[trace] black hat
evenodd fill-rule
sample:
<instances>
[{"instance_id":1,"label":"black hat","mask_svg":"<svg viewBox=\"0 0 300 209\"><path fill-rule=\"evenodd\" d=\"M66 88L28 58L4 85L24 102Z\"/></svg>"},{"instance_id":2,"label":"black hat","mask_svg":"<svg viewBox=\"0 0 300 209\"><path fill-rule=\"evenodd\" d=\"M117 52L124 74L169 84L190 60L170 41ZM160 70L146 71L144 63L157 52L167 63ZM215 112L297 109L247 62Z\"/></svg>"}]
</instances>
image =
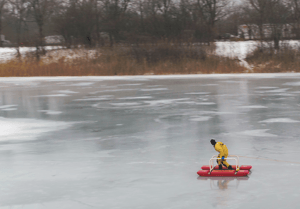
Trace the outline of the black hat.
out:
<instances>
[{"instance_id":1,"label":"black hat","mask_svg":"<svg viewBox=\"0 0 300 209\"><path fill-rule=\"evenodd\" d=\"M217 142L213 139L210 140L210 141L212 145L215 145L216 143Z\"/></svg>"}]
</instances>

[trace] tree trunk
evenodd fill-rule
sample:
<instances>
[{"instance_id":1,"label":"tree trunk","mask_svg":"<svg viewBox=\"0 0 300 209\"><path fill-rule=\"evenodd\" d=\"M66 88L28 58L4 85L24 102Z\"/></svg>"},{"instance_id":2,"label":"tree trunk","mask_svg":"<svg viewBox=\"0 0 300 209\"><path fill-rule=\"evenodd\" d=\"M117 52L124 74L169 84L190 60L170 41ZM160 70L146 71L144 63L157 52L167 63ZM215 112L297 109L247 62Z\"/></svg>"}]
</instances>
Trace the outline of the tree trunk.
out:
<instances>
[{"instance_id":1,"label":"tree trunk","mask_svg":"<svg viewBox=\"0 0 300 209\"><path fill-rule=\"evenodd\" d=\"M100 36L99 21L98 6L97 2L99 1L95 1L96 13L96 35L97 39L96 43L98 46L100 42L102 46L102 41L100 39L101 37Z\"/></svg>"},{"instance_id":2,"label":"tree trunk","mask_svg":"<svg viewBox=\"0 0 300 209\"><path fill-rule=\"evenodd\" d=\"M90 33L89 35L86 35L86 40L85 41L87 46L88 44L88 47L92 47L92 41Z\"/></svg>"},{"instance_id":3,"label":"tree trunk","mask_svg":"<svg viewBox=\"0 0 300 209\"><path fill-rule=\"evenodd\" d=\"M274 42L274 48L277 50L279 50L280 46L279 47L280 36L277 32L276 30L276 34L275 32L273 40Z\"/></svg>"},{"instance_id":4,"label":"tree trunk","mask_svg":"<svg viewBox=\"0 0 300 209\"><path fill-rule=\"evenodd\" d=\"M276 50L279 50L279 39L275 38L274 41L274 46Z\"/></svg>"},{"instance_id":5,"label":"tree trunk","mask_svg":"<svg viewBox=\"0 0 300 209\"><path fill-rule=\"evenodd\" d=\"M114 43L112 34L113 33L109 32L110 46L111 47L113 47Z\"/></svg>"},{"instance_id":6,"label":"tree trunk","mask_svg":"<svg viewBox=\"0 0 300 209\"><path fill-rule=\"evenodd\" d=\"M17 35L16 33L17 38L17 42L16 45L17 43L16 47L17 53L17 58L21 58L20 50L19 48L20 44L20 40L21 26L21 20L18 20L17 25L16 31Z\"/></svg>"},{"instance_id":7,"label":"tree trunk","mask_svg":"<svg viewBox=\"0 0 300 209\"><path fill-rule=\"evenodd\" d=\"M2 31L2 12L0 9L0 47L3 47L3 44L1 39Z\"/></svg>"},{"instance_id":8,"label":"tree trunk","mask_svg":"<svg viewBox=\"0 0 300 209\"><path fill-rule=\"evenodd\" d=\"M43 27L43 23L40 23L39 26L39 44L43 55L47 54L46 53L44 46L44 40Z\"/></svg>"}]
</instances>

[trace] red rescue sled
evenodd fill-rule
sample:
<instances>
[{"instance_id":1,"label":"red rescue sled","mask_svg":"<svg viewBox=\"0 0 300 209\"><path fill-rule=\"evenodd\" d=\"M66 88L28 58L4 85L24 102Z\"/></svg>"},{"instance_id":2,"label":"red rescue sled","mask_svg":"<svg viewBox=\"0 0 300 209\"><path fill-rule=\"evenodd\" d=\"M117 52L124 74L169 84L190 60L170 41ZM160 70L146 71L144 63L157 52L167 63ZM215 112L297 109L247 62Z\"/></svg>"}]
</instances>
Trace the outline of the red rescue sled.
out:
<instances>
[{"instance_id":1,"label":"red rescue sled","mask_svg":"<svg viewBox=\"0 0 300 209\"><path fill-rule=\"evenodd\" d=\"M251 170L252 166L248 165L243 165L238 168L241 170ZM210 170L210 166L209 165L205 165L200 168L203 170ZM219 166L218 165L214 167L214 170L219 170ZM222 166L223 171L224 170L227 170L228 168L224 166ZM235 171L236 169L236 165L232 165L232 167Z\"/></svg>"},{"instance_id":2,"label":"red rescue sled","mask_svg":"<svg viewBox=\"0 0 300 209\"><path fill-rule=\"evenodd\" d=\"M236 165L232 165L233 170L228 170L224 165L222 170L219 170L219 166L214 166L214 160L220 159L215 155L210 159L208 167L207 165L201 167L202 170L200 170L196 173L200 176L211 177L235 177L248 176L252 167L253 166L247 165L245 165L239 166L239 157L235 155L231 155L227 156L230 157L225 159L228 160L234 160L236 161Z\"/></svg>"}]
</instances>

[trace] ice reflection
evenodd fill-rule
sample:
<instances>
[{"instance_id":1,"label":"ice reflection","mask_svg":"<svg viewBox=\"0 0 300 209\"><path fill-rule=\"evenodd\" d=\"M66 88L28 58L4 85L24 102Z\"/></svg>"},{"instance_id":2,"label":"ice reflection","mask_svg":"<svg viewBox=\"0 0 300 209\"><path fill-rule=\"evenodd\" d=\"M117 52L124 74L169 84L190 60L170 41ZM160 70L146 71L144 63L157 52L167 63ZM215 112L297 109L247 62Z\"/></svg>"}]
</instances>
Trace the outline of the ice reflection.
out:
<instances>
[{"instance_id":1,"label":"ice reflection","mask_svg":"<svg viewBox=\"0 0 300 209\"><path fill-rule=\"evenodd\" d=\"M218 206L224 207L225 206L230 206L230 200L232 196L238 189L240 185L240 182L244 181L248 181L249 177L199 177L196 179L203 181L209 181L209 185L211 189L211 190L215 191L216 189L218 191L214 196L212 205L215 207Z\"/></svg>"},{"instance_id":2,"label":"ice reflection","mask_svg":"<svg viewBox=\"0 0 300 209\"><path fill-rule=\"evenodd\" d=\"M210 183L210 188L213 190L217 189L222 190L232 189L236 189L239 187L240 181L248 181L249 179L249 177L200 177L200 176L196 179L204 181L209 181Z\"/></svg>"}]
</instances>

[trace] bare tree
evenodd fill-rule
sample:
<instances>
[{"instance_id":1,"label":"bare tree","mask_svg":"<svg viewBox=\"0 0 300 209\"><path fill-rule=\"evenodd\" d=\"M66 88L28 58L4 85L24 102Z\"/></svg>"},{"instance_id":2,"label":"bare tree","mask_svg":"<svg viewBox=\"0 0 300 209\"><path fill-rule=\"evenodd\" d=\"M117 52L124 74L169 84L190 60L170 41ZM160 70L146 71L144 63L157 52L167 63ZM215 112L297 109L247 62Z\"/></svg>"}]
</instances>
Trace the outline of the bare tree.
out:
<instances>
[{"instance_id":1,"label":"bare tree","mask_svg":"<svg viewBox=\"0 0 300 209\"><path fill-rule=\"evenodd\" d=\"M206 26L206 29L209 36L212 39L214 36L215 23L223 18L231 12L227 9L230 2L227 0L197 0L196 2L196 6L199 14L200 20L200 22Z\"/></svg>"},{"instance_id":2,"label":"bare tree","mask_svg":"<svg viewBox=\"0 0 300 209\"><path fill-rule=\"evenodd\" d=\"M39 31L38 42L36 43L37 49L37 57L38 55L39 47L41 47L41 50L43 54L45 54L44 43L44 30L45 21L47 21L51 16L54 12L55 7L57 7L58 6L56 0L28 0L30 1L30 5L32 9L32 13L35 21L37 24Z\"/></svg>"},{"instance_id":3,"label":"bare tree","mask_svg":"<svg viewBox=\"0 0 300 209\"><path fill-rule=\"evenodd\" d=\"M28 0L8 0L11 6L11 12L12 16L15 18L16 24L15 22L16 36L16 42L17 57L19 57L21 56L19 48L20 46L20 38L22 26L24 23L26 19L28 13L27 12L29 7L29 3Z\"/></svg>"},{"instance_id":4,"label":"bare tree","mask_svg":"<svg viewBox=\"0 0 300 209\"><path fill-rule=\"evenodd\" d=\"M275 49L279 49L279 42L282 37L282 32L287 22L289 15L289 11L286 2L283 0L249 0L249 7L244 10L251 14L252 21L258 25L261 43L262 45L263 40L267 38L267 39L271 39L274 41L274 45Z\"/></svg>"},{"instance_id":5,"label":"bare tree","mask_svg":"<svg viewBox=\"0 0 300 209\"><path fill-rule=\"evenodd\" d=\"M85 1L79 1L75 4L73 6L74 17L72 17L76 20L74 24L77 30L77 32L80 37L82 41L85 45L90 47L94 44L93 41L92 34L95 27L96 21L96 15L95 0L87 0Z\"/></svg>"},{"instance_id":6,"label":"bare tree","mask_svg":"<svg viewBox=\"0 0 300 209\"><path fill-rule=\"evenodd\" d=\"M65 3L67 4L61 4L59 8L57 8L57 10L51 20L54 26L54 31L64 37L65 43L68 48L70 48L72 44L72 40L76 35L75 19L73 17L72 11L69 2Z\"/></svg>"},{"instance_id":7,"label":"bare tree","mask_svg":"<svg viewBox=\"0 0 300 209\"><path fill-rule=\"evenodd\" d=\"M267 21L270 26L272 31L271 35L271 39L273 39L275 49L279 49L279 42L282 38L283 33L284 29L287 29L283 26L286 26L288 22L289 12L287 5L282 1L281 1L277 0L279 1L274 1L270 2L269 8L269 12L268 19Z\"/></svg>"},{"instance_id":8,"label":"bare tree","mask_svg":"<svg viewBox=\"0 0 300 209\"><path fill-rule=\"evenodd\" d=\"M260 39L263 40L264 38L263 24L266 22L268 11L269 2L273 0L249 0L250 5L254 10L257 14L255 14L255 18L257 19L258 28L259 26Z\"/></svg>"},{"instance_id":9,"label":"bare tree","mask_svg":"<svg viewBox=\"0 0 300 209\"><path fill-rule=\"evenodd\" d=\"M102 0L101 5L102 9L101 14L103 26L103 30L107 32L108 32L110 41L110 46L113 46L114 42L114 40L119 41L121 37L120 33L123 26L124 28L126 13L130 5L131 1L132 0Z\"/></svg>"},{"instance_id":10,"label":"bare tree","mask_svg":"<svg viewBox=\"0 0 300 209\"><path fill-rule=\"evenodd\" d=\"M0 0L0 35L2 35L2 20L4 8L5 4L6 6L7 0ZM2 47L3 46L2 41L1 39L0 41L0 47Z\"/></svg>"},{"instance_id":11,"label":"bare tree","mask_svg":"<svg viewBox=\"0 0 300 209\"><path fill-rule=\"evenodd\" d=\"M300 39L300 0L289 0L288 3L289 3L289 7L291 12L292 19L294 23L294 29L296 33L296 38L299 39Z\"/></svg>"}]
</instances>

